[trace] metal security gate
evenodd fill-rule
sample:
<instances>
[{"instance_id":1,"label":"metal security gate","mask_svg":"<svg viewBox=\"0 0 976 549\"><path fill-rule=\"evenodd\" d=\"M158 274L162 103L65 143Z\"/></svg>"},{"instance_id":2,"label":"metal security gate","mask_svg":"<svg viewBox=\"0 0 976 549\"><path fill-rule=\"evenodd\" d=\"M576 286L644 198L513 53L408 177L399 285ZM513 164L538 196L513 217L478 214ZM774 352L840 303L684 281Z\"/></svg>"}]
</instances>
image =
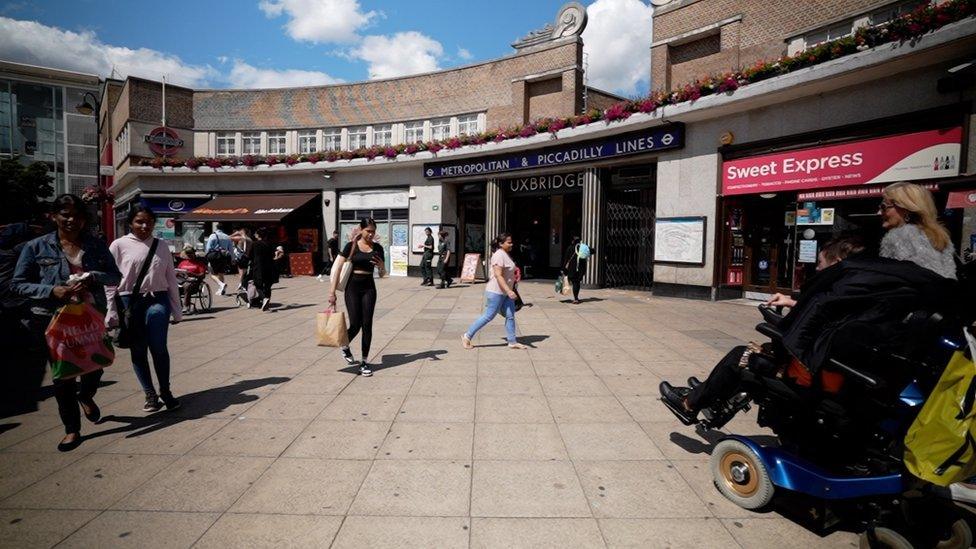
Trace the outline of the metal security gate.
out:
<instances>
[{"instance_id":1,"label":"metal security gate","mask_svg":"<svg viewBox=\"0 0 976 549\"><path fill-rule=\"evenodd\" d=\"M651 187L642 189L612 190L608 193L606 205L606 229L604 245L605 255L605 278L607 287L612 287L643 290L651 290L653 282L654 209L655 189Z\"/></svg>"}]
</instances>

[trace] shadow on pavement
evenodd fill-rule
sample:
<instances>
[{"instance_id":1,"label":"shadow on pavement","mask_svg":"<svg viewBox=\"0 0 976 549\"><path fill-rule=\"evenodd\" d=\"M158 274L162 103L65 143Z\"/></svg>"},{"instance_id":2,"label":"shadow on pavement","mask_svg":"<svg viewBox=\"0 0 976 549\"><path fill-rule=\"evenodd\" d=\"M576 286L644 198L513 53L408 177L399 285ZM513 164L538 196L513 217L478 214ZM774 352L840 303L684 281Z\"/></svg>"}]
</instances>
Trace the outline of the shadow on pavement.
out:
<instances>
[{"instance_id":1,"label":"shadow on pavement","mask_svg":"<svg viewBox=\"0 0 976 549\"><path fill-rule=\"evenodd\" d=\"M603 298L590 297L584 298L579 300L580 304L586 303L597 302L601 302L606 300ZM572 304L572 299L566 299L564 300L560 300L560 303Z\"/></svg>"},{"instance_id":2,"label":"shadow on pavement","mask_svg":"<svg viewBox=\"0 0 976 549\"><path fill-rule=\"evenodd\" d=\"M180 396L181 407L171 412L164 410L144 416L125 416L109 415L103 416L99 424L109 422L122 423L122 426L82 436L82 440L89 440L103 436L121 433L129 433L125 438L131 438L146 435L182 422L202 418L225 410L233 405L255 401L261 397L244 393L268 385L285 383L291 379L287 377L268 377L266 378L243 380L231 385L201 391Z\"/></svg>"},{"instance_id":3,"label":"shadow on pavement","mask_svg":"<svg viewBox=\"0 0 976 549\"><path fill-rule=\"evenodd\" d=\"M535 344L543 341L551 337L547 335L531 335L518 338L517 341L527 346L527 347L535 349ZM475 348L506 347L508 345L507 340L504 343L483 345L475 345Z\"/></svg>"},{"instance_id":4,"label":"shadow on pavement","mask_svg":"<svg viewBox=\"0 0 976 549\"><path fill-rule=\"evenodd\" d=\"M379 371L404 365L421 360L426 359L441 360L437 357L448 352L442 349L440 350L431 350L418 353L406 354L385 354L380 358L380 363L371 365L374 373ZM352 366L339 370L340 372L358 374L360 369L355 366Z\"/></svg>"},{"instance_id":5,"label":"shadow on pavement","mask_svg":"<svg viewBox=\"0 0 976 549\"><path fill-rule=\"evenodd\" d=\"M678 432L672 432L669 438L672 443L693 454L704 454L711 455L715 445L725 437L726 433L715 430L710 430L701 435L705 440L690 437ZM778 441L777 437L768 435L746 435L751 439L762 445L777 445Z\"/></svg>"},{"instance_id":6,"label":"shadow on pavement","mask_svg":"<svg viewBox=\"0 0 976 549\"><path fill-rule=\"evenodd\" d=\"M0 434L13 429L20 426L22 424L18 422L12 422L14 423L0 424Z\"/></svg>"},{"instance_id":7,"label":"shadow on pavement","mask_svg":"<svg viewBox=\"0 0 976 549\"><path fill-rule=\"evenodd\" d=\"M280 304L271 303L271 311L285 311L304 308L311 307L317 305L313 303L305 304L296 304L294 303L283 306Z\"/></svg>"}]
</instances>

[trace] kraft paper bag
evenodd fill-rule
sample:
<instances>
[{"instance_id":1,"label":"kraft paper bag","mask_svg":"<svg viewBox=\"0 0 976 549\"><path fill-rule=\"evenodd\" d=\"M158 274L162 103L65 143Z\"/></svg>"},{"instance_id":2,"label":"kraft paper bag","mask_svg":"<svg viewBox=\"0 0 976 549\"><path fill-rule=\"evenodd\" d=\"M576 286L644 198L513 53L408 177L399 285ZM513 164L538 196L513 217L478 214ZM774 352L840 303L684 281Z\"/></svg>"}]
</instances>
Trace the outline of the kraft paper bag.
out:
<instances>
[{"instance_id":1,"label":"kraft paper bag","mask_svg":"<svg viewBox=\"0 0 976 549\"><path fill-rule=\"evenodd\" d=\"M348 345L348 331L345 313L341 311L327 310L316 314L316 327L317 345L331 347L340 347Z\"/></svg>"}]
</instances>

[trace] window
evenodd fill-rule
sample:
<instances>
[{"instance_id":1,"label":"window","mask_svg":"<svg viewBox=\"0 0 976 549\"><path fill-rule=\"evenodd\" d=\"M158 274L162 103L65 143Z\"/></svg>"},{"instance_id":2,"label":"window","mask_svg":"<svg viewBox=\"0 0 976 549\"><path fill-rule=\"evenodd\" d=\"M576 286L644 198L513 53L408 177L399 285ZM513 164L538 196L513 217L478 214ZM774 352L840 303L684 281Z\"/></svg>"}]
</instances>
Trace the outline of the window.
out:
<instances>
[{"instance_id":1,"label":"window","mask_svg":"<svg viewBox=\"0 0 976 549\"><path fill-rule=\"evenodd\" d=\"M307 154L315 152L317 149L317 141L316 130L302 130L298 132L298 136L299 154Z\"/></svg>"},{"instance_id":2,"label":"window","mask_svg":"<svg viewBox=\"0 0 976 549\"><path fill-rule=\"evenodd\" d=\"M282 131L268 132L268 154L286 154L286 132Z\"/></svg>"},{"instance_id":3,"label":"window","mask_svg":"<svg viewBox=\"0 0 976 549\"><path fill-rule=\"evenodd\" d=\"M906 2L887 6L869 14L869 25L874 26L882 25L889 22L894 19L911 12L921 6L929 3L929 0L913 0Z\"/></svg>"},{"instance_id":4,"label":"window","mask_svg":"<svg viewBox=\"0 0 976 549\"><path fill-rule=\"evenodd\" d=\"M260 154L261 140L261 132L247 132L242 134L242 152L246 155L256 155Z\"/></svg>"},{"instance_id":5,"label":"window","mask_svg":"<svg viewBox=\"0 0 976 549\"><path fill-rule=\"evenodd\" d=\"M479 130L478 119L478 114L471 114L458 117L458 124L459 126L458 131L459 135L473 135L477 134Z\"/></svg>"},{"instance_id":6,"label":"window","mask_svg":"<svg viewBox=\"0 0 976 549\"><path fill-rule=\"evenodd\" d=\"M410 144L423 141L424 127L424 121L415 121L405 123L405 142Z\"/></svg>"},{"instance_id":7,"label":"window","mask_svg":"<svg viewBox=\"0 0 976 549\"><path fill-rule=\"evenodd\" d=\"M373 133L373 144L379 146L388 146L393 144L393 125L382 125L380 126L374 126Z\"/></svg>"},{"instance_id":8,"label":"window","mask_svg":"<svg viewBox=\"0 0 976 549\"><path fill-rule=\"evenodd\" d=\"M366 127L355 127L349 129L348 133L349 141L349 148L353 150L367 147L367 134Z\"/></svg>"},{"instance_id":9,"label":"window","mask_svg":"<svg viewBox=\"0 0 976 549\"><path fill-rule=\"evenodd\" d=\"M853 31L853 21L846 21L846 22L812 32L805 37L805 44L807 48L826 42L838 39L850 35Z\"/></svg>"},{"instance_id":10,"label":"window","mask_svg":"<svg viewBox=\"0 0 976 549\"><path fill-rule=\"evenodd\" d=\"M450 136L450 118L443 118L439 119L435 119L431 121L431 138L436 141L445 139Z\"/></svg>"},{"instance_id":11,"label":"window","mask_svg":"<svg viewBox=\"0 0 976 549\"><path fill-rule=\"evenodd\" d=\"M219 132L216 137L217 141L217 156L231 156L236 154L236 137L234 132Z\"/></svg>"},{"instance_id":12,"label":"window","mask_svg":"<svg viewBox=\"0 0 976 549\"><path fill-rule=\"evenodd\" d=\"M339 151L342 147L342 140L341 129L335 128L331 129L327 129L323 131L323 137L324 141L323 145L323 149L329 151Z\"/></svg>"}]
</instances>

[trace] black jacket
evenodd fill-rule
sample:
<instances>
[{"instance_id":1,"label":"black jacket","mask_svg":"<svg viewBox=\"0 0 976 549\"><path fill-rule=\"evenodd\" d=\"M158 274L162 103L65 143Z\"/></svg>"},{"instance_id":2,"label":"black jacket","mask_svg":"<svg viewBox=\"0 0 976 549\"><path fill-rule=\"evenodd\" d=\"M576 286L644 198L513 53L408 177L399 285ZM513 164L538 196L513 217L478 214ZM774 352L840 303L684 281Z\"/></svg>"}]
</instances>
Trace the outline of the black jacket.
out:
<instances>
[{"instance_id":1,"label":"black jacket","mask_svg":"<svg viewBox=\"0 0 976 549\"><path fill-rule=\"evenodd\" d=\"M274 260L274 254L272 246L268 242L261 240L255 240L252 251L252 259L251 272L252 278L256 286L261 287L270 285L278 282L278 275Z\"/></svg>"},{"instance_id":2,"label":"black jacket","mask_svg":"<svg viewBox=\"0 0 976 549\"><path fill-rule=\"evenodd\" d=\"M565 251L563 256L562 269L566 276L572 280L582 279L585 274L587 260L579 258L576 251L576 245L570 245Z\"/></svg>"},{"instance_id":3,"label":"black jacket","mask_svg":"<svg viewBox=\"0 0 976 549\"><path fill-rule=\"evenodd\" d=\"M839 358L844 350L837 348L855 341L861 344L890 346L894 343L905 343L902 322L908 314L919 311L938 312L948 316L955 313L958 297L955 283L911 262L869 257L851 257L820 272L805 285L797 304L779 326L787 350L816 374L831 357Z\"/></svg>"}]
</instances>

